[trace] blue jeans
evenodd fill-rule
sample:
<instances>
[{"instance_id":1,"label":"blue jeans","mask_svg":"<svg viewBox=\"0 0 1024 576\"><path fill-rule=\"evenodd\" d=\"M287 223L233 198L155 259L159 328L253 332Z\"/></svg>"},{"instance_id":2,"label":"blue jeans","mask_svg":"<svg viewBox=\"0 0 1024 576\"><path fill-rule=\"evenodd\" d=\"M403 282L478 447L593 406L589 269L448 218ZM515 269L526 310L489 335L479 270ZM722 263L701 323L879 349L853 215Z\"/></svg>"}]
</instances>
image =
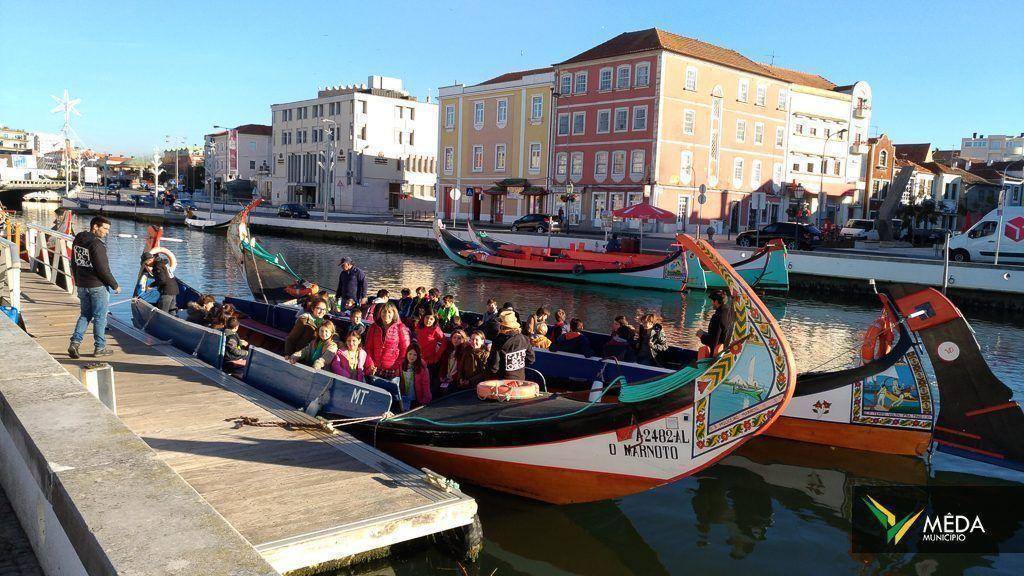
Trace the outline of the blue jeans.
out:
<instances>
[{"instance_id":1,"label":"blue jeans","mask_svg":"<svg viewBox=\"0 0 1024 576\"><path fill-rule=\"evenodd\" d=\"M77 289L80 302L80 314L71 338L72 344L81 345L90 321L93 323L95 346L97 350L105 348L106 344L105 332L109 302L109 293L106 287L87 288L79 287Z\"/></svg>"}]
</instances>

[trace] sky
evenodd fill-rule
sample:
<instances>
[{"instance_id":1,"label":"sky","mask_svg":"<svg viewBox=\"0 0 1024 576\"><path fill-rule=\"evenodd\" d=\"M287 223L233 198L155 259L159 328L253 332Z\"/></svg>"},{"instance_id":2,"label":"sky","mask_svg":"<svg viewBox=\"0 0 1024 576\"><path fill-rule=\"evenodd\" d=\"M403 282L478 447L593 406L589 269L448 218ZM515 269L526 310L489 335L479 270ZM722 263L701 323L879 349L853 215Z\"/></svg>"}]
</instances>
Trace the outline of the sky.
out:
<instances>
[{"instance_id":1,"label":"sky","mask_svg":"<svg viewBox=\"0 0 1024 576\"><path fill-rule=\"evenodd\" d=\"M974 133L1024 133L1024 2L1014 1L794 1L556 2L528 0L513 2L313 2L119 1L86 2L0 0L0 124L32 131L58 132L63 122L50 97L68 91L82 102L72 123L84 146L113 153L150 154L170 136L198 145L214 125L270 124L270 104L314 97L319 86L365 82L371 74L399 77L414 96L436 98L437 88L455 83L474 84L507 71L540 67L563 60L626 31L656 27L736 50L752 59L819 74L841 85L865 79L873 88L872 135L885 132L897 143L928 142L942 148L959 148L960 138Z\"/></svg>"}]
</instances>

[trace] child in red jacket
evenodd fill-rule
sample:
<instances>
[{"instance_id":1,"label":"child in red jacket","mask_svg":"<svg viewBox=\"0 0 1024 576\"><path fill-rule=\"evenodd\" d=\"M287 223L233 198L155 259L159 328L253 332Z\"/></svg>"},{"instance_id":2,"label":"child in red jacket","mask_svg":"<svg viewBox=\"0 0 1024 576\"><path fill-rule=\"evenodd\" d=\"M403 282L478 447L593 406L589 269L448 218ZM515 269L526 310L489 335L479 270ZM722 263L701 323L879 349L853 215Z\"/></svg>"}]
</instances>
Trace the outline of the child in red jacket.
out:
<instances>
[{"instance_id":1,"label":"child in red jacket","mask_svg":"<svg viewBox=\"0 0 1024 576\"><path fill-rule=\"evenodd\" d=\"M430 376L426 365L421 358L419 346L415 343L410 345L406 352L399 375L399 389L405 406L409 408L430 403L432 399L430 387Z\"/></svg>"}]
</instances>

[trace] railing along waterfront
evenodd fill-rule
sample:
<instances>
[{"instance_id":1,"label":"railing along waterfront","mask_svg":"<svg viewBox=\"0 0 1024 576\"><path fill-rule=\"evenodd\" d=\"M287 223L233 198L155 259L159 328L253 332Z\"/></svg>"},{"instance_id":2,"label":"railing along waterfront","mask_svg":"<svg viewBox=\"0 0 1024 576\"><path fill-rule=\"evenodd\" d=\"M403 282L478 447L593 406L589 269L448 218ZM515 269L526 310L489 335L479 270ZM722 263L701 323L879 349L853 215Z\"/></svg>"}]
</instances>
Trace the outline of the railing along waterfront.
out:
<instances>
[{"instance_id":1,"label":"railing along waterfront","mask_svg":"<svg viewBox=\"0 0 1024 576\"><path fill-rule=\"evenodd\" d=\"M74 293L74 285L71 264L73 236L33 224L25 224L24 229L25 248L27 260L33 270L40 271L47 280L69 293Z\"/></svg>"},{"instance_id":2,"label":"railing along waterfront","mask_svg":"<svg viewBox=\"0 0 1024 576\"><path fill-rule=\"evenodd\" d=\"M20 310L20 299L21 291L19 245L6 238L0 238L0 306L9 306Z\"/></svg>"}]
</instances>

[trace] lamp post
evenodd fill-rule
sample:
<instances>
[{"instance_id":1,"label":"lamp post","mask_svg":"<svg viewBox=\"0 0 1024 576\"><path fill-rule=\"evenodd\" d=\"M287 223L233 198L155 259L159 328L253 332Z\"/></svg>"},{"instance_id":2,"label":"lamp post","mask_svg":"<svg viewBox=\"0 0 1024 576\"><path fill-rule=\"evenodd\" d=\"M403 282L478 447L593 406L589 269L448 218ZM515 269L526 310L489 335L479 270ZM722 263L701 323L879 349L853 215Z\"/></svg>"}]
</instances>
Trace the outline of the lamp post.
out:
<instances>
[{"instance_id":1,"label":"lamp post","mask_svg":"<svg viewBox=\"0 0 1024 576\"><path fill-rule=\"evenodd\" d=\"M826 168L826 160L827 146L833 135L831 133L824 139L822 153L822 157L820 169L819 192L819 201L817 223L820 229L822 224L824 212L824 206L827 202L827 195L824 190L824 180ZM836 132L834 135L841 136L848 133L848 129L844 128Z\"/></svg>"},{"instance_id":2,"label":"lamp post","mask_svg":"<svg viewBox=\"0 0 1024 576\"><path fill-rule=\"evenodd\" d=\"M794 196L797 201L797 223L800 223L800 215L803 210L803 200L805 193L803 186L797 183L793 189ZM798 226L794 227L795 234L794 241L794 246L799 247L799 227Z\"/></svg>"}]
</instances>

